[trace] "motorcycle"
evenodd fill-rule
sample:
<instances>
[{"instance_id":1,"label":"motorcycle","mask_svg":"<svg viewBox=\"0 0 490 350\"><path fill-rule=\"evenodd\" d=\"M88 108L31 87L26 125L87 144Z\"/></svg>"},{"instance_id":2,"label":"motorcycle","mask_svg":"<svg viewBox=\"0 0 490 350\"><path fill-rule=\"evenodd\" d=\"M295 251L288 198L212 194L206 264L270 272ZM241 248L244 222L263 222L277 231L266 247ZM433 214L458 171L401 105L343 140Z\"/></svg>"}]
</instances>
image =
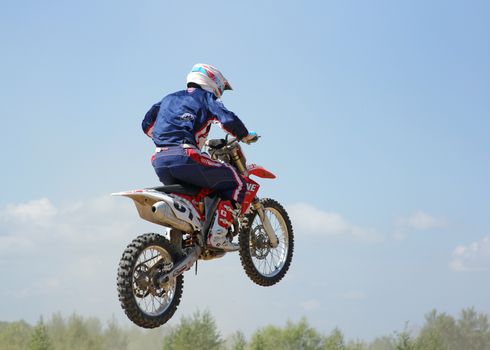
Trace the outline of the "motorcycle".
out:
<instances>
[{"instance_id":1,"label":"motorcycle","mask_svg":"<svg viewBox=\"0 0 490 350\"><path fill-rule=\"evenodd\" d=\"M137 325L146 328L153 328L163 325L173 316L181 300L183 289L183 273L191 268L199 260L208 260L223 257L227 252L207 246L207 235L215 217L220 198L208 189L194 187L187 184L170 185L113 193L113 195L132 198L141 219L170 228L166 236L154 233L147 233L139 236L130 243L122 254L117 274L117 286L119 301L128 318ZM207 151L211 159L229 164L237 169L247 183L247 191L238 216L228 231L227 238L231 240L237 235L239 242L239 254L242 266L250 279L255 283L262 286L271 286L277 283L286 275L292 260L294 245L293 227L286 211L277 201L269 198L259 199L257 195L260 185L249 177L253 175L262 178L274 179L275 175L264 168L254 164L248 165L240 144L236 138L207 140Z\"/></svg>"}]
</instances>

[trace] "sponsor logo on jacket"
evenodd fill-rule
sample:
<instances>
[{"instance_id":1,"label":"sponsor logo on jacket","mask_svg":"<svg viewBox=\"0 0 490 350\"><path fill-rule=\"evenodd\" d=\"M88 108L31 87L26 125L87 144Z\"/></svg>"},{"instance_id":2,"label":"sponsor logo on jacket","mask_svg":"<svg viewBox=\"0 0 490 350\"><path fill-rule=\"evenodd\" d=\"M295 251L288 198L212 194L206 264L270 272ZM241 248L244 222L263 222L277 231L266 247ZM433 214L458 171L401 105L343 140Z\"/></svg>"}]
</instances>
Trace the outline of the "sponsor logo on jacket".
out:
<instances>
[{"instance_id":1,"label":"sponsor logo on jacket","mask_svg":"<svg viewBox=\"0 0 490 350\"><path fill-rule=\"evenodd\" d=\"M185 113L178 117L178 118L184 121L194 121L196 118L196 116L190 113Z\"/></svg>"}]
</instances>

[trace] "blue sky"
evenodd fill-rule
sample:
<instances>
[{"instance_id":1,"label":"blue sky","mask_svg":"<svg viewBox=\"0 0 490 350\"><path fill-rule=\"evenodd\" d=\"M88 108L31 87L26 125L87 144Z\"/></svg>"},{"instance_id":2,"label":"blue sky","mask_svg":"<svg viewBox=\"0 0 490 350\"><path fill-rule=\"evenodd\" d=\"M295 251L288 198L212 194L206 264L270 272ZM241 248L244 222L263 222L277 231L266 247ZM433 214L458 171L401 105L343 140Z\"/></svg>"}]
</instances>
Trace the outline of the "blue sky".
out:
<instances>
[{"instance_id":1,"label":"blue sky","mask_svg":"<svg viewBox=\"0 0 490 350\"><path fill-rule=\"evenodd\" d=\"M247 157L277 173L277 182L262 181L262 195L276 198L290 210L296 232L297 250L289 275L279 285L266 289L253 285L242 272L237 256L201 264L199 276L189 275L176 319L199 308L210 308L224 333L243 328L248 334L259 326L307 317L313 325L326 333L337 325L351 338L370 338L402 329L406 321L421 325L424 313L433 308L454 314L468 305L490 314L488 271L490 267L490 114L490 6L485 1L337 1L280 1L235 3L222 1L207 4L192 1L175 3L119 1L51 2L20 1L3 3L0 18L0 120L1 126L0 273L8 278L0 287L0 319L36 321L40 314L74 311L107 319L113 314L126 323L115 294L116 263L127 242L140 233L160 228L140 221L129 200L108 197L110 192L155 185L157 180L149 161L153 146L140 130L140 120L148 108L166 94L182 88L192 64L203 61L221 68L236 90L225 94L224 104L239 115L247 126L263 136L259 143L246 147ZM227 312L235 306L240 317Z\"/></svg>"}]
</instances>

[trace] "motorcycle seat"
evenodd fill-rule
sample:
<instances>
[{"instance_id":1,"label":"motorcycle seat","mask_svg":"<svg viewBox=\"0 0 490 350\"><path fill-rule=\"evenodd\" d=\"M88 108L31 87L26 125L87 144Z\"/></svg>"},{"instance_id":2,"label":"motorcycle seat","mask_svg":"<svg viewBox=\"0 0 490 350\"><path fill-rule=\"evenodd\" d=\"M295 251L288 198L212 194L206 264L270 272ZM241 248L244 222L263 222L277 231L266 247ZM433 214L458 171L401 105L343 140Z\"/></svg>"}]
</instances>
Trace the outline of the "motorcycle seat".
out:
<instances>
[{"instance_id":1,"label":"motorcycle seat","mask_svg":"<svg viewBox=\"0 0 490 350\"><path fill-rule=\"evenodd\" d=\"M171 193L182 194L186 195L193 196L197 195L201 189L201 188L196 186L185 184L187 185L177 184L171 184L173 185L168 185L149 188L160 192L167 193Z\"/></svg>"}]
</instances>

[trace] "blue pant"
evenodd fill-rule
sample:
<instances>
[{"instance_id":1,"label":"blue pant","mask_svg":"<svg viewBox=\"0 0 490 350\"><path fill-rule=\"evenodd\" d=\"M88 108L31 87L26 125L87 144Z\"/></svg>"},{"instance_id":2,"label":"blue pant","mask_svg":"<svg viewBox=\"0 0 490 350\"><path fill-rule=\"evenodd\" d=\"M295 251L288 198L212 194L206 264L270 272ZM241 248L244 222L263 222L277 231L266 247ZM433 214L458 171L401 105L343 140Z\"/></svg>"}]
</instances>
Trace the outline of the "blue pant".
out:
<instances>
[{"instance_id":1,"label":"blue pant","mask_svg":"<svg viewBox=\"0 0 490 350\"><path fill-rule=\"evenodd\" d=\"M193 148L185 148L178 146L173 147L166 147L161 151L156 153L152 160L152 164L161 182L166 185L174 184L178 183L183 184L189 184L210 189L215 190L222 199L235 201L239 203L243 202L246 190L246 182L240 175L235 168L227 164L213 160L206 155Z\"/></svg>"}]
</instances>

